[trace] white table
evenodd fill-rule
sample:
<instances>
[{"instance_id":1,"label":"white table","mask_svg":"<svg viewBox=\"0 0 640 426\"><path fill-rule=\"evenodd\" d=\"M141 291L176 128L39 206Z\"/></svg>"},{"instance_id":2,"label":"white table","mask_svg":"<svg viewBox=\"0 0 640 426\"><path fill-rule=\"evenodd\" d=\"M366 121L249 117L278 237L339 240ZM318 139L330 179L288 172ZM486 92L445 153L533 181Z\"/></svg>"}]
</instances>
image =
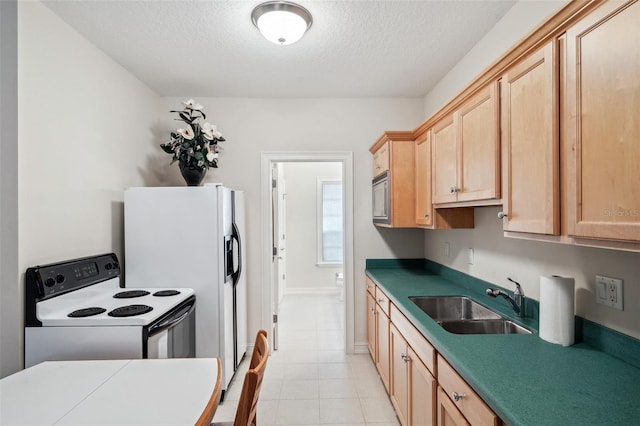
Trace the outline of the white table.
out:
<instances>
[{"instance_id":1,"label":"white table","mask_svg":"<svg viewBox=\"0 0 640 426\"><path fill-rule=\"evenodd\" d=\"M0 426L25 426L54 425L59 426L82 425L117 425L126 426L161 425L193 425L201 415L213 392L219 374L217 360L213 358L191 359L117 360L93 361L59 361L45 362L24 370L0 380Z\"/></svg>"}]
</instances>

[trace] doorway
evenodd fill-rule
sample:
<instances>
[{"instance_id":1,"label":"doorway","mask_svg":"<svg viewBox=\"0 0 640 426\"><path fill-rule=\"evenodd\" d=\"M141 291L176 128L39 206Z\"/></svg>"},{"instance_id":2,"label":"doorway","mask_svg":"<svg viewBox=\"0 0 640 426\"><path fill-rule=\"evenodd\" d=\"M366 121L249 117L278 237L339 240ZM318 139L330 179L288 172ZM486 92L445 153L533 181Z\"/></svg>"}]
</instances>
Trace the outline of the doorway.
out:
<instances>
[{"instance_id":1,"label":"doorway","mask_svg":"<svg viewBox=\"0 0 640 426\"><path fill-rule=\"evenodd\" d=\"M354 353L353 330L353 195L352 154L342 152L324 153L262 153L262 159L263 279L262 292L263 326L268 330L273 349L278 348L280 326L285 330L295 330L301 327L316 328L319 338L332 336L345 353ZM315 306L314 312L301 312L299 306ZM292 323L281 323L288 320Z\"/></svg>"}]
</instances>

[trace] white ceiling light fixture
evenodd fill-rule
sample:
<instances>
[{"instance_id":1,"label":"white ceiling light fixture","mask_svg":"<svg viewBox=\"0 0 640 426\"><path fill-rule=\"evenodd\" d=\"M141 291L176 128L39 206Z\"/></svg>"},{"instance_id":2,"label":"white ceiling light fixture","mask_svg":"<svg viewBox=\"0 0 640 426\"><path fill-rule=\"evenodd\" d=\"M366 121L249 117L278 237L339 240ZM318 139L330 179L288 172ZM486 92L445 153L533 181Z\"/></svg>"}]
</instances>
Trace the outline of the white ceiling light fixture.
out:
<instances>
[{"instance_id":1,"label":"white ceiling light fixture","mask_svg":"<svg viewBox=\"0 0 640 426\"><path fill-rule=\"evenodd\" d=\"M285 45L294 43L300 39L311 26L313 21L312 17L309 11L300 5L286 1L270 1L259 5L254 8L251 16L253 24L258 28L263 36L268 40L276 44Z\"/></svg>"}]
</instances>

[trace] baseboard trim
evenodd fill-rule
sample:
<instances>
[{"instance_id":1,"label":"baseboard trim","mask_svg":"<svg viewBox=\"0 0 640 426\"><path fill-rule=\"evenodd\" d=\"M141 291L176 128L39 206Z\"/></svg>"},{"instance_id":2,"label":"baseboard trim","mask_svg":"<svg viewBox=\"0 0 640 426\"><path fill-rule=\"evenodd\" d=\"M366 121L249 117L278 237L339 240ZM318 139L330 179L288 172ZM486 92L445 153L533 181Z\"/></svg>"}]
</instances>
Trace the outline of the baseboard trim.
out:
<instances>
[{"instance_id":1,"label":"baseboard trim","mask_svg":"<svg viewBox=\"0 0 640 426\"><path fill-rule=\"evenodd\" d=\"M285 295L302 294L339 294L342 288L340 287L318 287L316 288L289 288L285 289L284 293Z\"/></svg>"},{"instance_id":2,"label":"baseboard trim","mask_svg":"<svg viewBox=\"0 0 640 426\"><path fill-rule=\"evenodd\" d=\"M367 354L369 353L368 346L366 342L358 342L354 344L354 353L357 354Z\"/></svg>"}]
</instances>

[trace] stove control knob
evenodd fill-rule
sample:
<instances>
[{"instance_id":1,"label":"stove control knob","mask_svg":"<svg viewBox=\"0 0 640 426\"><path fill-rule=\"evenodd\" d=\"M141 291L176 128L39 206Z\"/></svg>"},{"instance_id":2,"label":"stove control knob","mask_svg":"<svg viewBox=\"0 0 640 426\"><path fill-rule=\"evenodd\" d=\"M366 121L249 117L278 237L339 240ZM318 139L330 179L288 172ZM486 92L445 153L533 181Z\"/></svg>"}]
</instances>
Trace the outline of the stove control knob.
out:
<instances>
[{"instance_id":1,"label":"stove control knob","mask_svg":"<svg viewBox=\"0 0 640 426\"><path fill-rule=\"evenodd\" d=\"M55 280L52 278L47 278L44 283L46 287L51 287L55 285Z\"/></svg>"},{"instance_id":2,"label":"stove control knob","mask_svg":"<svg viewBox=\"0 0 640 426\"><path fill-rule=\"evenodd\" d=\"M106 263L108 264L105 264L105 269L108 270L112 269L113 267L114 266L110 263Z\"/></svg>"},{"instance_id":3,"label":"stove control knob","mask_svg":"<svg viewBox=\"0 0 640 426\"><path fill-rule=\"evenodd\" d=\"M65 279L64 275L60 274L59 273L56 277L56 281L57 283L61 283L65 281Z\"/></svg>"}]
</instances>

